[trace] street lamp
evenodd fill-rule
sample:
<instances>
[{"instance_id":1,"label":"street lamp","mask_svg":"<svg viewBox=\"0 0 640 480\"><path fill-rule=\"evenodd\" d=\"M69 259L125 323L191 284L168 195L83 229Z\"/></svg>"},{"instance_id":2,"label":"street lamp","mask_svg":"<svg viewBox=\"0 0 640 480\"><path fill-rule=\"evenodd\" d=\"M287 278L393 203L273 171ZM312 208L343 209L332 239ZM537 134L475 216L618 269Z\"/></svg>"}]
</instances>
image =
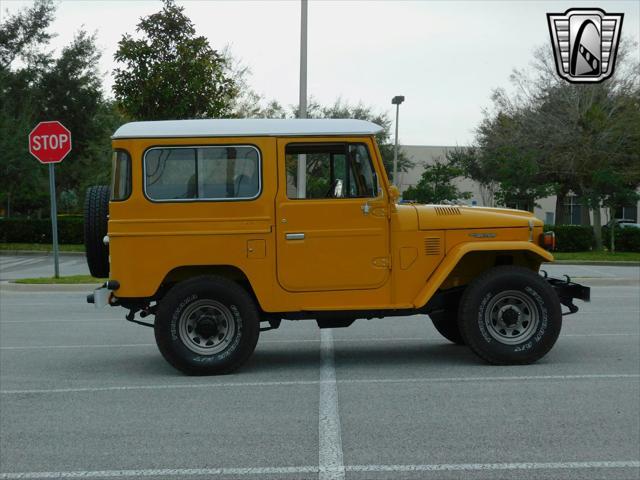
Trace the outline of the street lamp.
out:
<instances>
[{"instance_id":1,"label":"street lamp","mask_svg":"<svg viewBox=\"0 0 640 480\"><path fill-rule=\"evenodd\" d=\"M395 135L394 157L393 168L393 183L399 188L397 177L398 150L398 130L399 108L400 104L404 102L405 98L404 96L394 96L392 100L392 104L396 106L396 112Z\"/></svg>"}]
</instances>

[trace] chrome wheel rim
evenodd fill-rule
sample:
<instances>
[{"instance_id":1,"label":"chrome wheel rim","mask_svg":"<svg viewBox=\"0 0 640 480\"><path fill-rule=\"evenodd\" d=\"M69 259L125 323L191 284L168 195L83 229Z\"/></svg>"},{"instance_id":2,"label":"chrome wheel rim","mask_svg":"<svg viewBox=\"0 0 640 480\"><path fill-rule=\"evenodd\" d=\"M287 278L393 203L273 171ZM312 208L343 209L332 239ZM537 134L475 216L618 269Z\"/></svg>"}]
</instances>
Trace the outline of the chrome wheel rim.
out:
<instances>
[{"instance_id":1,"label":"chrome wheel rim","mask_svg":"<svg viewBox=\"0 0 640 480\"><path fill-rule=\"evenodd\" d=\"M238 330L234 316L226 306L219 302L209 299L203 299L195 302L187 307L179 319L179 336L184 345L193 352L205 356L217 354L225 350L233 340Z\"/></svg>"},{"instance_id":2,"label":"chrome wheel rim","mask_svg":"<svg viewBox=\"0 0 640 480\"><path fill-rule=\"evenodd\" d=\"M539 313L532 299L522 291L509 290L497 294L491 301L485 310L484 321L489 334L499 342L508 345L516 345L527 341L533 336L537 329L539 321Z\"/></svg>"}]
</instances>

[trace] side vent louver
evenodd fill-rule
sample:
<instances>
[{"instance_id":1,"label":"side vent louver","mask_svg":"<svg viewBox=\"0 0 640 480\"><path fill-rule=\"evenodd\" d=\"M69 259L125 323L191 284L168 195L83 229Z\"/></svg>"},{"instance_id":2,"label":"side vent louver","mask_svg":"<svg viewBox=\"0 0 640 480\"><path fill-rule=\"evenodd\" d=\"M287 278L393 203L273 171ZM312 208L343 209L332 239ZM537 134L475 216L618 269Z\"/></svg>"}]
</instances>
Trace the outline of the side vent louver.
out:
<instances>
[{"instance_id":1,"label":"side vent louver","mask_svg":"<svg viewBox=\"0 0 640 480\"><path fill-rule=\"evenodd\" d=\"M435 206L434 208L437 215L461 215L461 212L458 206Z\"/></svg>"},{"instance_id":2,"label":"side vent louver","mask_svg":"<svg viewBox=\"0 0 640 480\"><path fill-rule=\"evenodd\" d=\"M440 255L440 238L425 238L425 255Z\"/></svg>"}]
</instances>

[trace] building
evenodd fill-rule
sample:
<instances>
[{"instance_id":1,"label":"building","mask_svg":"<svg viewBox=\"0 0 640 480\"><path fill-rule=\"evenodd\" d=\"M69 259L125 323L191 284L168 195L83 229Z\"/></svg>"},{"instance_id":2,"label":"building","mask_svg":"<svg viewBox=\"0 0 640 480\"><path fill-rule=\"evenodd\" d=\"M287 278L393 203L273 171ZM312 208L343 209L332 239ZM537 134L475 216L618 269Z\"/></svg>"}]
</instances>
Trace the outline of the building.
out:
<instances>
[{"instance_id":1,"label":"building","mask_svg":"<svg viewBox=\"0 0 640 480\"><path fill-rule=\"evenodd\" d=\"M453 146L402 145L401 150L406 156L416 164L409 172L399 172L399 178L398 187L401 193L411 186L415 186L419 181L424 170L424 164L432 163L439 158L444 159L448 151L457 147ZM462 191L471 192L472 198L463 201L469 205L488 206L496 206L490 192L484 191L478 183L466 178L461 178L457 180L457 187ZM556 196L551 196L537 200L533 213L547 224L555 224ZM571 224L581 224L584 211L579 198L574 195L568 195L565 204ZM640 201L635 205L631 205L618 210L615 214L615 218L632 220L638 223L638 211L640 207ZM601 215L602 225L610 221L609 209L601 209ZM591 222L594 216L590 212Z\"/></svg>"}]
</instances>

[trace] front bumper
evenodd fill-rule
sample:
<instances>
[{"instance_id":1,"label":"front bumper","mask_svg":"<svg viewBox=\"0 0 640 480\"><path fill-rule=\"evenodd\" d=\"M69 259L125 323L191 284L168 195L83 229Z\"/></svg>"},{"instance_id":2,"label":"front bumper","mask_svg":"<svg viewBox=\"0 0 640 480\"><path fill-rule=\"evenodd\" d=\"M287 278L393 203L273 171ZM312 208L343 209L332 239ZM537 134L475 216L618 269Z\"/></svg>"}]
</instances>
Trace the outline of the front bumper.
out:
<instances>
[{"instance_id":1,"label":"front bumper","mask_svg":"<svg viewBox=\"0 0 640 480\"><path fill-rule=\"evenodd\" d=\"M548 277L545 271L542 271L544 277L556 292L562 305L566 306L570 310L562 314L565 315L576 313L579 309L573 302L574 299L578 299L586 302L590 302L590 287L588 287L572 282L569 276L565 274L565 279L563 279Z\"/></svg>"}]
</instances>

